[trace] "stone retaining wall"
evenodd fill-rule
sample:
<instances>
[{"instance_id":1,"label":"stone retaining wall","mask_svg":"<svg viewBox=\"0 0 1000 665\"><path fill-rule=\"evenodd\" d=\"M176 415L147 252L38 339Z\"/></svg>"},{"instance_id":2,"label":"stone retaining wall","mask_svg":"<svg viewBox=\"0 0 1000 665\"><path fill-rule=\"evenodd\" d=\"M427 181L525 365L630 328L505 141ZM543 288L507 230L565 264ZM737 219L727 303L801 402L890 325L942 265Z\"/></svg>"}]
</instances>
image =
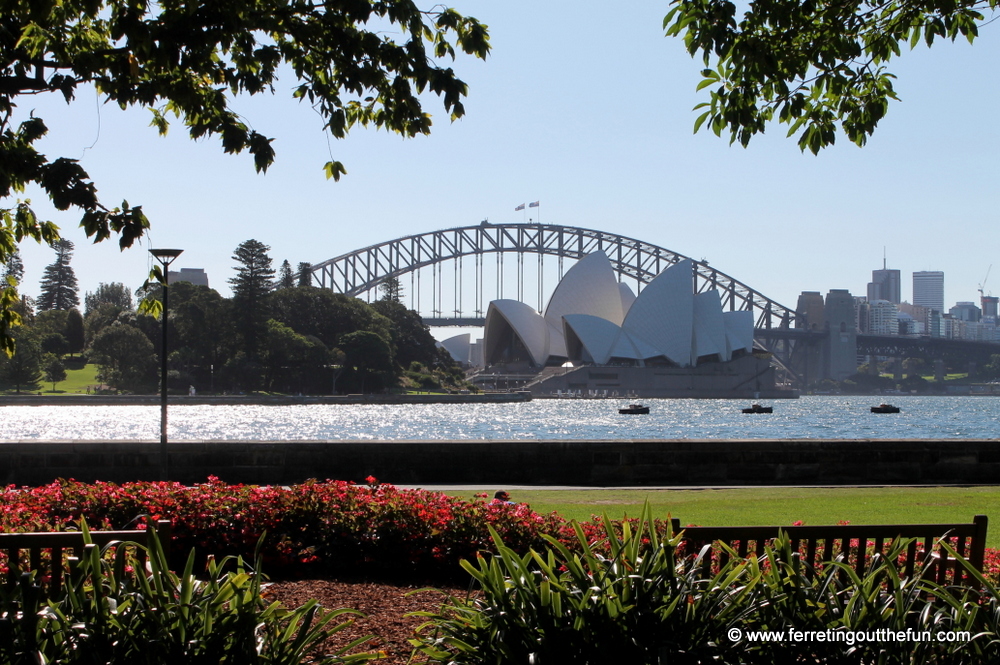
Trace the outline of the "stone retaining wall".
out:
<instances>
[{"instance_id":1,"label":"stone retaining wall","mask_svg":"<svg viewBox=\"0 0 1000 665\"><path fill-rule=\"evenodd\" d=\"M492 441L181 441L169 443L170 479L189 484L203 482L210 474L230 483L291 484L311 478L362 481L371 474L384 482L401 485L460 484L503 485L507 484L607 486L624 485L697 485L1000 484L1000 442L978 440L773 440L767 441L681 440L547 441L496 440ZM120 482L159 478L159 442L0 441L0 483L38 486L59 478Z\"/></svg>"}]
</instances>

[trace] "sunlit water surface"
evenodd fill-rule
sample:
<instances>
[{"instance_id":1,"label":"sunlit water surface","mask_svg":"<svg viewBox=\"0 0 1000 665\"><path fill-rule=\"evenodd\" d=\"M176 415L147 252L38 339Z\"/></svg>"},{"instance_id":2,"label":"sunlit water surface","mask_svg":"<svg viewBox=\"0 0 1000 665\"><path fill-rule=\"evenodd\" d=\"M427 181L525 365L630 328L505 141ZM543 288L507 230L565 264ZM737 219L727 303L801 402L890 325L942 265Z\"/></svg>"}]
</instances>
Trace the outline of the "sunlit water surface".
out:
<instances>
[{"instance_id":1,"label":"sunlit water surface","mask_svg":"<svg viewBox=\"0 0 1000 665\"><path fill-rule=\"evenodd\" d=\"M866 397L810 396L764 403L774 407L774 414L745 415L740 412L747 402L726 400L646 399L652 413L638 416L619 415L617 410L625 400L542 400L513 404L414 405L174 406L169 407L169 435L172 440L432 440L471 439L631 439L636 438L841 439L872 438L993 439L1000 436L1000 397L893 397L891 401L902 409L901 414L871 414L869 410L880 398ZM0 408L0 440L157 440L159 436L159 406L7 406Z\"/></svg>"}]
</instances>

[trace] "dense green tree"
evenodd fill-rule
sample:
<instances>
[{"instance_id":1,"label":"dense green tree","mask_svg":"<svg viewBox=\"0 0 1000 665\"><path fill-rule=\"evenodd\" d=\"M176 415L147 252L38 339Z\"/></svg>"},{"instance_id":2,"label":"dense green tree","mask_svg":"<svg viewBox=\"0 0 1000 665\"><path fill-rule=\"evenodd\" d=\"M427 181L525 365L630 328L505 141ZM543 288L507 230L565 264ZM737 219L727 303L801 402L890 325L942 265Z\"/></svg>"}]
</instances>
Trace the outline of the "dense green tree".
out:
<instances>
[{"instance_id":1,"label":"dense green tree","mask_svg":"<svg viewBox=\"0 0 1000 665\"><path fill-rule=\"evenodd\" d=\"M94 292L86 292L84 300L85 307L84 312L84 316L100 304L105 303L109 303L115 305L121 310L129 310L133 309L133 304L132 293L124 284L119 282L105 283L101 282Z\"/></svg>"},{"instance_id":2,"label":"dense green tree","mask_svg":"<svg viewBox=\"0 0 1000 665\"><path fill-rule=\"evenodd\" d=\"M42 354L34 330L21 326L10 331L18 344L14 354L8 357L4 354L0 354L0 382L19 393L23 391L37 391L40 387L41 375L40 366Z\"/></svg>"},{"instance_id":3,"label":"dense green tree","mask_svg":"<svg viewBox=\"0 0 1000 665\"><path fill-rule=\"evenodd\" d=\"M50 354L57 357L64 355L68 353L69 345L65 337L59 333L49 333L42 338L40 344L41 351L46 354Z\"/></svg>"},{"instance_id":4,"label":"dense green tree","mask_svg":"<svg viewBox=\"0 0 1000 665\"><path fill-rule=\"evenodd\" d=\"M232 258L237 261L236 276L228 280L232 288L235 317L242 350L250 358L256 358L260 351L259 347L269 315L266 298L272 288L275 271L271 266L272 259L267 253L271 248L256 240L252 239L239 244Z\"/></svg>"},{"instance_id":5,"label":"dense green tree","mask_svg":"<svg viewBox=\"0 0 1000 665\"><path fill-rule=\"evenodd\" d=\"M282 263L278 271L278 278L275 284L276 289L292 288L296 286L296 281L289 262L286 258Z\"/></svg>"},{"instance_id":6,"label":"dense green tree","mask_svg":"<svg viewBox=\"0 0 1000 665\"><path fill-rule=\"evenodd\" d=\"M63 334L68 342L68 353L73 354L80 353L85 347L86 341L84 320L83 316L78 309L74 308L68 311Z\"/></svg>"},{"instance_id":7,"label":"dense green tree","mask_svg":"<svg viewBox=\"0 0 1000 665\"><path fill-rule=\"evenodd\" d=\"M708 127L717 135L728 132L731 142L738 141L745 146L773 120L788 125L788 136L797 135L800 148L815 152L834 143L838 129L859 146L864 144L897 96L886 63L908 45L911 49L922 41L929 46L938 38L975 40L980 26L993 19L983 15L995 7L994 0L957 0L945 3L922 0L902 0L886 3L869 0L849 0L845 2L786 2L782 0L754 0L743 6L728 0L673 0L673 7L663 21L667 35L682 37L691 56L701 55L705 66L698 89L708 89L709 99L695 108L702 110L694 128Z\"/></svg>"},{"instance_id":8,"label":"dense green tree","mask_svg":"<svg viewBox=\"0 0 1000 665\"><path fill-rule=\"evenodd\" d=\"M299 287L275 292L268 297L268 308L272 317L290 327L299 334L316 336L329 349L337 347L341 336L359 330L371 331L387 339L391 339L391 322L359 299L341 294L336 294L329 290L312 287Z\"/></svg>"},{"instance_id":9,"label":"dense green tree","mask_svg":"<svg viewBox=\"0 0 1000 665\"><path fill-rule=\"evenodd\" d=\"M412 362L419 362L427 366L433 365L438 359L436 342L418 313L407 308L396 300L384 299L371 304L371 308L391 321L390 336L396 362L402 367L409 367Z\"/></svg>"},{"instance_id":10,"label":"dense green tree","mask_svg":"<svg viewBox=\"0 0 1000 665\"><path fill-rule=\"evenodd\" d=\"M88 347L97 335L105 328L117 322L123 311L119 306L109 303L98 303L84 318L85 343Z\"/></svg>"},{"instance_id":11,"label":"dense green tree","mask_svg":"<svg viewBox=\"0 0 1000 665\"><path fill-rule=\"evenodd\" d=\"M119 390L138 393L152 391L157 383L157 354L154 346L143 332L133 326L123 323L117 322L104 328L96 334L88 349L88 358L98 365L98 375L102 381Z\"/></svg>"},{"instance_id":12,"label":"dense green tree","mask_svg":"<svg viewBox=\"0 0 1000 665\"><path fill-rule=\"evenodd\" d=\"M36 303L38 311L56 310L65 311L79 305L78 283L74 272L70 264L74 248L74 244L70 240L60 239L53 244L53 248L56 252L56 260L45 268L41 285L41 291Z\"/></svg>"},{"instance_id":13,"label":"dense green tree","mask_svg":"<svg viewBox=\"0 0 1000 665\"><path fill-rule=\"evenodd\" d=\"M61 334L65 331L66 325L69 315L69 311L61 310L50 310L39 312L33 317L32 328L40 339L49 334Z\"/></svg>"},{"instance_id":14,"label":"dense green tree","mask_svg":"<svg viewBox=\"0 0 1000 665\"><path fill-rule=\"evenodd\" d=\"M232 352L230 341L234 333L231 315L231 302L225 299L216 291L208 287L187 282L178 282L170 286L170 318L171 328L168 341L178 354L170 353L170 361L189 373L196 385L215 387L214 372L221 369Z\"/></svg>"},{"instance_id":15,"label":"dense green tree","mask_svg":"<svg viewBox=\"0 0 1000 665\"><path fill-rule=\"evenodd\" d=\"M297 286L304 287L312 286L312 264L308 262L299 262L297 268Z\"/></svg>"},{"instance_id":16,"label":"dense green tree","mask_svg":"<svg viewBox=\"0 0 1000 665\"><path fill-rule=\"evenodd\" d=\"M398 373L388 341L376 333L365 331L358 331L344 335L341 339L339 347L344 354L344 373L339 382L341 389L360 393L379 392L395 384Z\"/></svg>"},{"instance_id":17,"label":"dense green tree","mask_svg":"<svg viewBox=\"0 0 1000 665\"><path fill-rule=\"evenodd\" d=\"M264 380L266 389L273 392L293 392L304 393L317 392L317 378L326 384L327 368L331 363L331 356L325 345L315 337L300 335L284 324L272 319L267 322L265 342L261 360L264 372Z\"/></svg>"},{"instance_id":18,"label":"dense green tree","mask_svg":"<svg viewBox=\"0 0 1000 665\"><path fill-rule=\"evenodd\" d=\"M56 392L56 383L66 380L67 374L65 366L57 355L46 354L43 364L44 366L44 376L46 381L52 383L52 392Z\"/></svg>"},{"instance_id":19,"label":"dense green tree","mask_svg":"<svg viewBox=\"0 0 1000 665\"><path fill-rule=\"evenodd\" d=\"M40 185L58 210L80 209L82 226L97 242L117 233L121 248L129 247L150 224L140 208L125 201L114 209L103 204L89 175L75 159L42 156L35 145L48 131L43 119L29 112L16 114L20 100L51 92L72 103L77 90L93 86L108 107L145 107L153 113L153 125L166 134L170 115L181 120L193 140L217 135L226 153L249 151L259 172L274 161L272 139L251 128L229 104L237 96L288 90L320 115L324 130L341 139L355 126L374 126L410 136L429 133L432 120L424 108L428 92L438 95L453 119L461 116L467 87L440 58L454 58L457 50L485 59L489 49L486 26L439 5L424 11L411 0L334 0L319 3L294 0L136 3L123 0L34 0L4 4L0 34L0 153L5 155L0 183L0 229L0 263L6 263L22 237L49 243L59 238L55 224L39 221L26 202L5 203L32 183ZM9 348L9 328L18 322L10 306L19 298L14 286L0 290L0 350ZM328 176L337 179L346 170L333 159L323 166ZM291 80L278 85L278 72Z\"/></svg>"}]
</instances>

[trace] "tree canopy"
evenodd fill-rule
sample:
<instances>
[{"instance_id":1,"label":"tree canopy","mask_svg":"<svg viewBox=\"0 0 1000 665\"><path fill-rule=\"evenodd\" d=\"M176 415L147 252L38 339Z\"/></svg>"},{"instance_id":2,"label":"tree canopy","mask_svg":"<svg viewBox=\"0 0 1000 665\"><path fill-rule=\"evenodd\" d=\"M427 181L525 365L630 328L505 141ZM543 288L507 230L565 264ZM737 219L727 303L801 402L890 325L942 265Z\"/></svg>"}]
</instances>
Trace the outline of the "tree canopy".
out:
<instances>
[{"instance_id":1,"label":"tree canopy","mask_svg":"<svg viewBox=\"0 0 1000 665\"><path fill-rule=\"evenodd\" d=\"M34 0L5 4L0 21L0 211L0 263L6 263L25 237L50 244L60 237L56 225L38 219L27 201L10 201L32 183L41 187L58 210L78 209L86 234L97 242L117 233L123 250L143 234L150 224L140 206L124 201L116 207L101 202L96 185L77 159L44 156L35 145L48 131L43 119L30 112L17 114L22 98L47 93L59 94L70 104L79 89L92 85L105 100L122 108L143 107L152 113L152 125L165 135L172 119L180 119L192 139L218 137L225 152L252 154L257 171L265 171L276 157L271 138L249 126L229 105L236 96L273 92L279 73L294 76L293 95L312 107L322 119L324 130L341 139L355 126L373 126L409 136L430 133L431 116L424 111L422 93L435 93L453 119L463 115L467 86L445 62L459 51L484 59L490 49L486 26L441 5L424 11L411 0L221 0L217 2L134 2L127 0ZM18 299L15 284L0 284L0 349L12 351L10 327L20 322L13 305ZM347 170L333 158L323 166L328 178L338 179Z\"/></svg>"},{"instance_id":2,"label":"tree canopy","mask_svg":"<svg viewBox=\"0 0 1000 665\"><path fill-rule=\"evenodd\" d=\"M741 17L737 17L737 5L729 0L675 0L663 23L667 36L681 36L691 56L701 55L705 66L698 90L709 90L709 100L694 107L703 111L695 122L695 131L707 126L718 136L728 131L731 141L745 145L774 121L788 125L788 137L796 135L799 147L815 153L834 143L839 130L861 147L888 111L890 101L898 99L886 64L906 46L912 48L923 42L930 47L937 38L974 40L985 17L982 11L996 9L997 0L959 0L941 3L930 0L894 0L886 3L869 0L783 2L779 0L753 0Z\"/></svg>"}]
</instances>

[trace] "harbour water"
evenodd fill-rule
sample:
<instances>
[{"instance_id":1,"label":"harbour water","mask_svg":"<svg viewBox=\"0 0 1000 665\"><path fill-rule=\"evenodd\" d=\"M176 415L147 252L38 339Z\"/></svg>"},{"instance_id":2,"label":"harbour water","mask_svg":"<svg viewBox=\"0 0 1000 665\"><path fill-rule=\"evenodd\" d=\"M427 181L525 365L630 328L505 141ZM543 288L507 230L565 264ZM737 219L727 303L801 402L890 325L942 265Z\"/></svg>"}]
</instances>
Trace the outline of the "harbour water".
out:
<instances>
[{"instance_id":1,"label":"harbour water","mask_svg":"<svg viewBox=\"0 0 1000 665\"><path fill-rule=\"evenodd\" d=\"M765 402L775 408L772 414L741 414L748 403L735 400L653 399L643 402L651 407L649 415L618 415L618 410L627 400L605 399L537 400L519 404L397 405L263 405L211 406L175 405L169 408L169 435L172 440L409 440L576 439L1000 439L1000 397L939 397L905 396L890 398L902 411L898 414L871 414L870 407L879 403L878 397L834 396L805 396L799 399ZM159 408L155 406L7 406L0 408L0 440L159 440Z\"/></svg>"}]
</instances>

